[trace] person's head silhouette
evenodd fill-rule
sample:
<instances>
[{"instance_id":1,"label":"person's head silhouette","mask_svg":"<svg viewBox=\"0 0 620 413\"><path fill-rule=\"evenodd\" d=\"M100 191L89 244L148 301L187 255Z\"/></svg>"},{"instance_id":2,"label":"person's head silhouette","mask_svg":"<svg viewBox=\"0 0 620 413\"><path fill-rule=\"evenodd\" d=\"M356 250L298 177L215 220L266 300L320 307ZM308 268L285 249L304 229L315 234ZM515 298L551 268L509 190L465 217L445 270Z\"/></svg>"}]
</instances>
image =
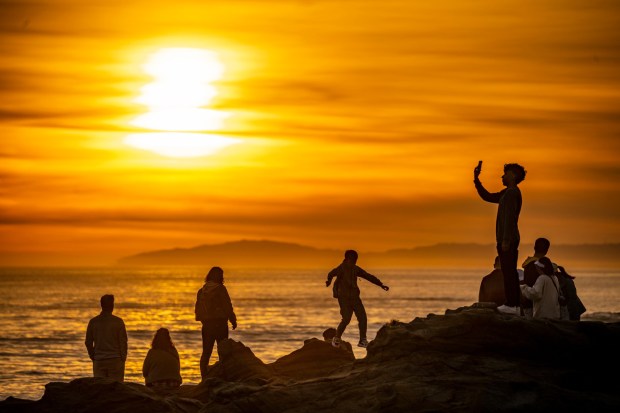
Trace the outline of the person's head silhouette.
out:
<instances>
[{"instance_id":1,"label":"person's head silhouette","mask_svg":"<svg viewBox=\"0 0 620 413\"><path fill-rule=\"evenodd\" d=\"M541 256L545 256L547 253L550 247L550 242L548 239L544 238L537 238L534 245L534 250L537 255Z\"/></svg>"},{"instance_id":2,"label":"person's head silhouette","mask_svg":"<svg viewBox=\"0 0 620 413\"><path fill-rule=\"evenodd\" d=\"M347 261L352 264L356 264L358 257L358 253L354 250L347 250L345 253L345 261Z\"/></svg>"},{"instance_id":3,"label":"person's head silhouette","mask_svg":"<svg viewBox=\"0 0 620 413\"><path fill-rule=\"evenodd\" d=\"M205 279L208 282L213 282L221 284L225 283L224 282L224 273L222 268L218 267L212 267L209 271Z\"/></svg>"},{"instance_id":4,"label":"person's head silhouette","mask_svg":"<svg viewBox=\"0 0 620 413\"><path fill-rule=\"evenodd\" d=\"M101 296L100 302L102 310L102 311L107 312L113 312L114 308L114 295L108 294Z\"/></svg>"}]
</instances>

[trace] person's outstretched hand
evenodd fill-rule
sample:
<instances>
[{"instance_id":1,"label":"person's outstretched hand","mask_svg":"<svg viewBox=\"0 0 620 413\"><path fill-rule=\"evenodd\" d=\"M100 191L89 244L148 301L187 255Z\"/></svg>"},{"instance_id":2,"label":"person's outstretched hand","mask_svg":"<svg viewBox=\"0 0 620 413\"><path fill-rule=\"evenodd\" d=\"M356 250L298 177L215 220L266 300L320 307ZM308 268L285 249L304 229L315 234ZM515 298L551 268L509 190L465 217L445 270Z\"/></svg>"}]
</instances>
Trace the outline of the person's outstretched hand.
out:
<instances>
[{"instance_id":1,"label":"person's outstretched hand","mask_svg":"<svg viewBox=\"0 0 620 413\"><path fill-rule=\"evenodd\" d=\"M236 322L231 322L232 328L232 330L235 330L237 327L237 322L235 321Z\"/></svg>"},{"instance_id":2,"label":"person's outstretched hand","mask_svg":"<svg viewBox=\"0 0 620 413\"><path fill-rule=\"evenodd\" d=\"M482 161L479 161L478 165L474 168L474 179L478 179L479 176L481 172L482 165Z\"/></svg>"},{"instance_id":3,"label":"person's outstretched hand","mask_svg":"<svg viewBox=\"0 0 620 413\"><path fill-rule=\"evenodd\" d=\"M381 287L383 290L388 291L389 289L390 288L386 285L382 285Z\"/></svg>"},{"instance_id":4,"label":"person's outstretched hand","mask_svg":"<svg viewBox=\"0 0 620 413\"><path fill-rule=\"evenodd\" d=\"M325 283L327 288L328 287L329 287L331 283L328 279Z\"/></svg>"}]
</instances>

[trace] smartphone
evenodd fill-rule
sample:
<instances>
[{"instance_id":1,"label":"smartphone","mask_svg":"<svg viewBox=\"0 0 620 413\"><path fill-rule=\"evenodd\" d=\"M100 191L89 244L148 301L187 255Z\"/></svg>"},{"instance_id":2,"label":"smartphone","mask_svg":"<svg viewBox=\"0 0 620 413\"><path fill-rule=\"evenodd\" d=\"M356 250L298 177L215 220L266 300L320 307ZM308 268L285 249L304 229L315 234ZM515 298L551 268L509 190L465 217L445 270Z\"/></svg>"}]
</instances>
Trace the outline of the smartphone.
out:
<instances>
[{"instance_id":1,"label":"smartphone","mask_svg":"<svg viewBox=\"0 0 620 413\"><path fill-rule=\"evenodd\" d=\"M479 160L478 164L476 168L476 169L479 173L481 170L482 164L482 160Z\"/></svg>"}]
</instances>

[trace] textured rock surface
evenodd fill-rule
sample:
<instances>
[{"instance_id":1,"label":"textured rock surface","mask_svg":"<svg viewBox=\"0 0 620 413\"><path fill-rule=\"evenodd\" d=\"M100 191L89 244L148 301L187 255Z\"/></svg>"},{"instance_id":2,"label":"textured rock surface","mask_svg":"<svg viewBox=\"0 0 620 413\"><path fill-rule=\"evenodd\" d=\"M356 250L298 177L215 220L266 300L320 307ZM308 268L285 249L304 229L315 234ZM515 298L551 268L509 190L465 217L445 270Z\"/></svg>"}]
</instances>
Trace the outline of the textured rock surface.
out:
<instances>
[{"instance_id":1,"label":"textured rock surface","mask_svg":"<svg viewBox=\"0 0 620 413\"><path fill-rule=\"evenodd\" d=\"M306 340L302 348L270 364L264 364L242 343L229 340L222 346L222 361L212 368L204 382L198 385L185 385L174 395L163 397L136 383L120 384L90 378L75 380L69 383L49 383L41 400L32 402L9 399L0 403L0 412L185 412L313 412L324 410L343 412L473 412L591 411L620 412L620 382L618 378L620 338L620 323L530 320L501 314L492 309L464 308L405 323L393 322L383 327L369 346L367 358L355 361L350 354L318 339Z\"/></svg>"}]
</instances>

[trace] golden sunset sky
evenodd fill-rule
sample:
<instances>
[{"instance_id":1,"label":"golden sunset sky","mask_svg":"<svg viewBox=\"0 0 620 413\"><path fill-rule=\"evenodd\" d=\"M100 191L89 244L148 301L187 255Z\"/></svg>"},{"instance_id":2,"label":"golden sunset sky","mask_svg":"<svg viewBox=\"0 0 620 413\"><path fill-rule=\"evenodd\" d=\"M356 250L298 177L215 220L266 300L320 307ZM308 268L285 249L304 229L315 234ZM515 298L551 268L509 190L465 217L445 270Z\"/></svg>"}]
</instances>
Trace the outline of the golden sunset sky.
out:
<instances>
[{"instance_id":1,"label":"golden sunset sky","mask_svg":"<svg viewBox=\"0 0 620 413\"><path fill-rule=\"evenodd\" d=\"M620 242L620 1L569 0L467 1L281 1L257 0L163 1L1 0L0 5L0 192L0 265L59 264L107 264L122 256L149 250L249 239L271 239L320 247L374 251L447 242L493 243L496 206L479 200L472 182L472 169L483 159L482 181L489 190L500 191L503 164L521 162L529 172L521 186L524 202L520 223L523 244L542 236L563 244ZM188 117L165 114L178 104L184 114L196 113L207 126L193 127ZM208 56L207 60L184 60L187 55ZM213 143L226 146L220 149L202 147ZM143 148L129 145L139 138ZM174 94L152 97L163 90Z\"/></svg>"}]
</instances>

